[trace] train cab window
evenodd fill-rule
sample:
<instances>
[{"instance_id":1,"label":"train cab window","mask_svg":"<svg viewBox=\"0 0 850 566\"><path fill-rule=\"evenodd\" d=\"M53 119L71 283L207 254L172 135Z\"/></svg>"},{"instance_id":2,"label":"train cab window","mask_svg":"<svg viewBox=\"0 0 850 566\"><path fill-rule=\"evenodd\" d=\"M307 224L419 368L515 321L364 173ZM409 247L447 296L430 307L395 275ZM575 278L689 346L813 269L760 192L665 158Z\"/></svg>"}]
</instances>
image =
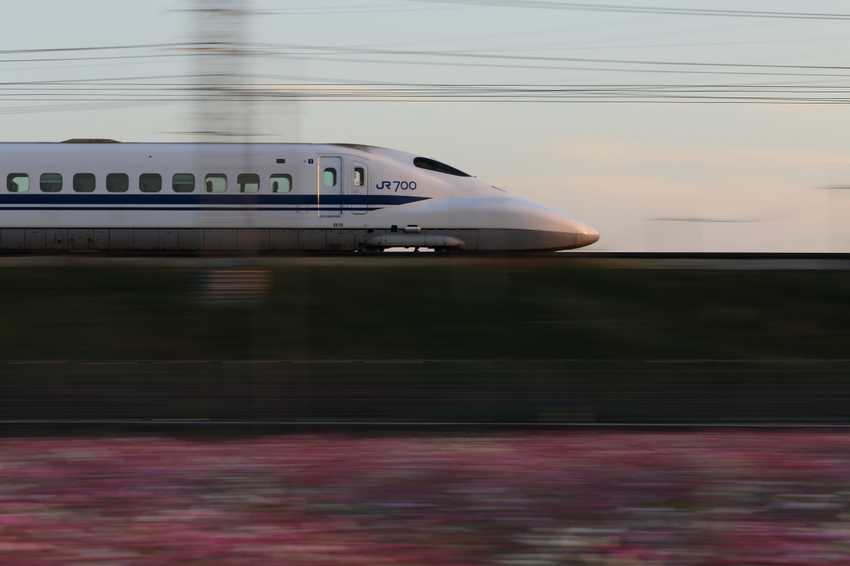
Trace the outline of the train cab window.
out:
<instances>
[{"instance_id":1,"label":"train cab window","mask_svg":"<svg viewBox=\"0 0 850 566\"><path fill-rule=\"evenodd\" d=\"M195 178L193 174L174 174L172 182L172 187L174 192L185 193L193 192L195 188Z\"/></svg>"},{"instance_id":2,"label":"train cab window","mask_svg":"<svg viewBox=\"0 0 850 566\"><path fill-rule=\"evenodd\" d=\"M46 173L41 175L40 180L40 191L49 193L61 191L63 182L62 175L57 173Z\"/></svg>"},{"instance_id":3,"label":"train cab window","mask_svg":"<svg viewBox=\"0 0 850 566\"><path fill-rule=\"evenodd\" d=\"M17 173L7 175L7 190L10 192L17 192L15 193L26 192L29 190L29 177L27 174Z\"/></svg>"},{"instance_id":4,"label":"train cab window","mask_svg":"<svg viewBox=\"0 0 850 566\"><path fill-rule=\"evenodd\" d=\"M227 187L227 179L226 175L220 174L210 174L205 177L205 191L209 193L222 193L226 191ZM182 192L192 192L190 191L183 191ZM192 180L192 184L194 184L194 180ZM175 187L175 191L180 192L178 191Z\"/></svg>"},{"instance_id":5,"label":"train cab window","mask_svg":"<svg viewBox=\"0 0 850 566\"><path fill-rule=\"evenodd\" d=\"M129 178L127 174L112 173L114 174L108 174L106 180L106 188L108 192L116 192L120 193L127 192L129 188Z\"/></svg>"},{"instance_id":6,"label":"train cab window","mask_svg":"<svg viewBox=\"0 0 850 566\"><path fill-rule=\"evenodd\" d=\"M361 167L354 167L353 182L354 186L364 186L366 183L366 178L365 169Z\"/></svg>"},{"instance_id":7,"label":"train cab window","mask_svg":"<svg viewBox=\"0 0 850 566\"><path fill-rule=\"evenodd\" d=\"M270 179L270 184L271 192L276 193L289 193L292 189L292 179L290 175L286 174L273 174Z\"/></svg>"},{"instance_id":8,"label":"train cab window","mask_svg":"<svg viewBox=\"0 0 850 566\"><path fill-rule=\"evenodd\" d=\"M149 173L140 175L139 182L139 188L141 192L150 193L160 192L162 187L162 175Z\"/></svg>"},{"instance_id":9,"label":"train cab window","mask_svg":"<svg viewBox=\"0 0 850 566\"><path fill-rule=\"evenodd\" d=\"M324 169L323 174L323 182L326 187L333 187L337 185L337 172L336 168L329 167Z\"/></svg>"},{"instance_id":10,"label":"train cab window","mask_svg":"<svg viewBox=\"0 0 850 566\"><path fill-rule=\"evenodd\" d=\"M75 174L73 178L73 190L76 192L92 192L95 190L96 180L94 174Z\"/></svg>"},{"instance_id":11,"label":"train cab window","mask_svg":"<svg viewBox=\"0 0 850 566\"><path fill-rule=\"evenodd\" d=\"M259 186L260 182L259 175L253 174L239 174L237 181L238 191L241 193L255 193L259 191Z\"/></svg>"},{"instance_id":12,"label":"train cab window","mask_svg":"<svg viewBox=\"0 0 850 566\"><path fill-rule=\"evenodd\" d=\"M470 177L470 175L450 166L432 159L421 157L414 158L414 164L416 167L441 173L462 177Z\"/></svg>"}]
</instances>

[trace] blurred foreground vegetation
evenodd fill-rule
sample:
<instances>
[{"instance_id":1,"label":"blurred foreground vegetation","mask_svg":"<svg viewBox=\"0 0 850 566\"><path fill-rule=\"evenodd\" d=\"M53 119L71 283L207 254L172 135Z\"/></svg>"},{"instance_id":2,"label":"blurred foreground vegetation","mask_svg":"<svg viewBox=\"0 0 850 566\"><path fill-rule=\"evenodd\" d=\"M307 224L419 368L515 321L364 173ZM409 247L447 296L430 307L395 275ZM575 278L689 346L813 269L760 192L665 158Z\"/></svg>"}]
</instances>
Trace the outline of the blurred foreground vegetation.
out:
<instances>
[{"instance_id":1,"label":"blurred foreground vegetation","mask_svg":"<svg viewBox=\"0 0 850 566\"><path fill-rule=\"evenodd\" d=\"M619 269L569 258L327 258L261 260L88 261L0 268L5 299L0 306L0 419L201 419L269 421L292 420L405 420L483 422L850 422L850 382L845 361L850 330L850 271L782 271ZM234 291L227 282L233 276L250 278Z\"/></svg>"},{"instance_id":2,"label":"blurred foreground vegetation","mask_svg":"<svg viewBox=\"0 0 850 566\"><path fill-rule=\"evenodd\" d=\"M418 261L371 261L360 267L356 262L270 262L245 269L269 271L271 287L266 295L252 302L214 304L206 299L201 277L209 270L178 267L179 259L158 267L72 265L0 268L0 285L5 299L0 304L0 358L8 360L192 359L630 359L673 358L742 359L845 358L850 340L850 271L702 271L587 267L565 259L423 258Z\"/></svg>"},{"instance_id":3,"label":"blurred foreground vegetation","mask_svg":"<svg viewBox=\"0 0 850 566\"><path fill-rule=\"evenodd\" d=\"M286 435L213 442L208 440L132 435L101 437L0 439L0 481L3 487L1 543L8 552L5 564L36 566L73 564L170 565L284 564L288 566L375 565L457 566L483 565L588 566L846 566L850 545L850 438L846 434L799 432L623 433L569 431L548 433L388 435Z\"/></svg>"}]
</instances>

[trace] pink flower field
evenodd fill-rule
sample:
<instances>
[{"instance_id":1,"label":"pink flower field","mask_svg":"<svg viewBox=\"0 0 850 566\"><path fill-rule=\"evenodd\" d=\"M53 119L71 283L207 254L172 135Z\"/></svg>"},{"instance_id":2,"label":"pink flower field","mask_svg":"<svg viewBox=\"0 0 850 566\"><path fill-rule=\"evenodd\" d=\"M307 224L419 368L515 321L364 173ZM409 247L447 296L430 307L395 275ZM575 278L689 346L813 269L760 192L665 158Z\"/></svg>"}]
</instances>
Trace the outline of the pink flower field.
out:
<instances>
[{"instance_id":1,"label":"pink flower field","mask_svg":"<svg viewBox=\"0 0 850 566\"><path fill-rule=\"evenodd\" d=\"M330 435L282 436L226 441L190 440L150 436L80 439L0 439L0 564L25 566L119 565L418 565L463 566L490 564L512 566L634 565L773 566L850 565L850 434L815 432L634 433L550 432L530 433L358 436Z\"/></svg>"}]
</instances>

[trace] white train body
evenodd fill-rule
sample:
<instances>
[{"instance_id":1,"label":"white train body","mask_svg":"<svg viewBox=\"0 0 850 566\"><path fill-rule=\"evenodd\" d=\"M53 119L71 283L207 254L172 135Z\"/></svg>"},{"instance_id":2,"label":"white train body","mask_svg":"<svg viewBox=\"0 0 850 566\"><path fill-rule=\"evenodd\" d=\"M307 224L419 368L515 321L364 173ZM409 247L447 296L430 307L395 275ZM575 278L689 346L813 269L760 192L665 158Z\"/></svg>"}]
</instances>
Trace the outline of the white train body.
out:
<instances>
[{"instance_id":1,"label":"white train body","mask_svg":"<svg viewBox=\"0 0 850 566\"><path fill-rule=\"evenodd\" d=\"M4 250L199 250L222 251L249 250L379 250L391 247L428 247L440 250L499 251L565 250L588 245L599 239L595 230L571 217L510 194L438 162L399 151L347 144L166 144L84 143L0 143L0 169L6 185L0 192L0 247Z\"/></svg>"}]
</instances>

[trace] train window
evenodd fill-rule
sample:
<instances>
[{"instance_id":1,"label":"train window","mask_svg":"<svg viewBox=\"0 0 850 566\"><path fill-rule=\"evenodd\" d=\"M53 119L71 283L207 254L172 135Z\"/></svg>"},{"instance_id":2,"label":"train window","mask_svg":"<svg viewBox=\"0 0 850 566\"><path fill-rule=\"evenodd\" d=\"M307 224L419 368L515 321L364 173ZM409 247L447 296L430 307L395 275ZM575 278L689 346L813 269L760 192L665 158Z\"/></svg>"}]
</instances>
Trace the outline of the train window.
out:
<instances>
[{"instance_id":1,"label":"train window","mask_svg":"<svg viewBox=\"0 0 850 566\"><path fill-rule=\"evenodd\" d=\"M363 186L366 184L366 180L365 169L361 167L354 167L353 184L356 186Z\"/></svg>"},{"instance_id":2,"label":"train window","mask_svg":"<svg viewBox=\"0 0 850 566\"><path fill-rule=\"evenodd\" d=\"M270 183L271 192L276 193L289 193L292 189L292 179L290 175L286 174L276 174L271 176Z\"/></svg>"},{"instance_id":3,"label":"train window","mask_svg":"<svg viewBox=\"0 0 850 566\"><path fill-rule=\"evenodd\" d=\"M326 187L333 187L337 185L337 169L329 167L324 169L323 176L323 182Z\"/></svg>"},{"instance_id":4,"label":"train window","mask_svg":"<svg viewBox=\"0 0 850 566\"><path fill-rule=\"evenodd\" d=\"M259 184L260 182L259 175L253 174L240 174L237 179L238 191L242 193L255 193L259 191Z\"/></svg>"},{"instance_id":5,"label":"train window","mask_svg":"<svg viewBox=\"0 0 850 566\"><path fill-rule=\"evenodd\" d=\"M63 184L62 175L57 173L46 173L41 175L40 180L40 190L43 192L60 192Z\"/></svg>"},{"instance_id":6,"label":"train window","mask_svg":"<svg viewBox=\"0 0 850 566\"><path fill-rule=\"evenodd\" d=\"M120 193L127 192L129 188L129 177L125 174L114 173L112 174L108 174L106 180L106 187L108 192L118 192Z\"/></svg>"},{"instance_id":7,"label":"train window","mask_svg":"<svg viewBox=\"0 0 850 566\"><path fill-rule=\"evenodd\" d=\"M29 177L27 174L17 173L7 175L7 190L10 192L27 192L29 189Z\"/></svg>"},{"instance_id":8,"label":"train window","mask_svg":"<svg viewBox=\"0 0 850 566\"><path fill-rule=\"evenodd\" d=\"M73 188L75 192L92 192L95 190L96 180L94 174L75 174L73 178Z\"/></svg>"},{"instance_id":9,"label":"train window","mask_svg":"<svg viewBox=\"0 0 850 566\"><path fill-rule=\"evenodd\" d=\"M195 178L193 174L174 174L172 182L173 192L186 193L193 192L195 188Z\"/></svg>"},{"instance_id":10,"label":"train window","mask_svg":"<svg viewBox=\"0 0 850 566\"><path fill-rule=\"evenodd\" d=\"M226 191L227 187L227 179L226 175L220 174L210 174L205 177L205 191L209 193L221 193ZM191 183L195 183L193 179ZM192 192L190 191L184 191L182 192ZM174 191L177 191L176 187Z\"/></svg>"},{"instance_id":11,"label":"train window","mask_svg":"<svg viewBox=\"0 0 850 566\"><path fill-rule=\"evenodd\" d=\"M162 187L162 175L149 173L140 175L139 182L139 188L141 192L150 193L160 192Z\"/></svg>"},{"instance_id":12,"label":"train window","mask_svg":"<svg viewBox=\"0 0 850 566\"><path fill-rule=\"evenodd\" d=\"M450 166L432 159L420 157L414 158L414 164L416 167L441 173L463 177L470 177L470 175Z\"/></svg>"}]
</instances>

